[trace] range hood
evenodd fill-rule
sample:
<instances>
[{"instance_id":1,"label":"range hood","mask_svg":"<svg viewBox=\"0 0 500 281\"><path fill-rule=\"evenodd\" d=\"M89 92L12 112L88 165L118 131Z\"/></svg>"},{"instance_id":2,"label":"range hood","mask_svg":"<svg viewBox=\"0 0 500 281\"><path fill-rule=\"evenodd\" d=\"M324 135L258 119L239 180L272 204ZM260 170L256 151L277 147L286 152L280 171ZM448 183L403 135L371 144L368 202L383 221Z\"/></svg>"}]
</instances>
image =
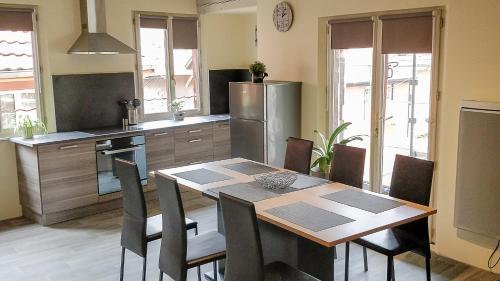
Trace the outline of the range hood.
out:
<instances>
[{"instance_id":1,"label":"range hood","mask_svg":"<svg viewBox=\"0 0 500 281\"><path fill-rule=\"evenodd\" d=\"M107 33L106 32L105 0L80 0L80 7L82 28L82 32L80 36L68 51L69 54L133 54L137 51Z\"/></svg>"}]
</instances>

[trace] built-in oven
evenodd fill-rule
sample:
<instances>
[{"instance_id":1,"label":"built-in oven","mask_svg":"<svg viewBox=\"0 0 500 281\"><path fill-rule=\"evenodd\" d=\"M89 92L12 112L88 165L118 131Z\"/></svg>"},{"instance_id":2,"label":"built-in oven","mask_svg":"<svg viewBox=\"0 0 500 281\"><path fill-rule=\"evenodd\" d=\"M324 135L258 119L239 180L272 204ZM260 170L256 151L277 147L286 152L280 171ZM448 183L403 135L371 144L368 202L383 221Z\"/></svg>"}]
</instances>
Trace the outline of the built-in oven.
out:
<instances>
[{"instance_id":1,"label":"built-in oven","mask_svg":"<svg viewBox=\"0 0 500 281\"><path fill-rule=\"evenodd\" d=\"M131 136L104 140L96 142L96 154L98 178L98 191L99 195L103 195L121 191L121 185L116 171L115 160L118 158L134 162L137 164L141 181L143 185L147 185L147 172L146 161L145 138L144 136Z\"/></svg>"}]
</instances>

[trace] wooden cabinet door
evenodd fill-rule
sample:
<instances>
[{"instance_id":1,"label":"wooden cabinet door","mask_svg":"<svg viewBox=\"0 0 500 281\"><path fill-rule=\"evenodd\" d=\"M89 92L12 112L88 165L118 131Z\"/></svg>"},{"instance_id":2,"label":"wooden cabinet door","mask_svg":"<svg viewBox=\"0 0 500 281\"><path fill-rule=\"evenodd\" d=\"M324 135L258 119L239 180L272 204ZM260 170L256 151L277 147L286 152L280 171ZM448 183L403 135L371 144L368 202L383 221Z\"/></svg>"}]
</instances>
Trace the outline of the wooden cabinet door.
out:
<instances>
[{"instance_id":1,"label":"wooden cabinet door","mask_svg":"<svg viewBox=\"0 0 500 281\"><path fill-rule=\"evenodd\" d=\"M158 132L150 133L146 134L147 169L149 172L168 168L173 167L175 161L174 158L174 130L163 130Z\"/></svg>"},{"instance_id":2,"label":"wooden cabinet door","mask_svg":"<svg viewBox=\"0 0 500 281\"><path fill-rule=\"evenodd\" d=\"M175 166L192 164L194 163L212 161L213 159L213 123L196 125L179 128L175 130Z\"/></svg>"},{"instance_id":3,"label":"wooden cabinet door","mask_svg":"<svg viewBox=\"0 0 500 281\"><path fill-rule=\"evenodd\" d=\"M83 141L60 144L45 145L38 147L39 163L40 187L41 192L43 213L52 213L97 203L98 199L97 173L96 164L95 141Z\"/></svg>"},{"instance_id":4,"label":"wooden cabinet door","mask_svg":"<svg viewBox=\"0 0 500 281\"><path fill-rule=\"evenodd\" d=\"M222 160L231 158L231 153L230 132L230 128L229 121L225 121L223 122L218 122L214 124L213 131L213 136L214 156L214 160Z\"/></svg>"}]
</instances>

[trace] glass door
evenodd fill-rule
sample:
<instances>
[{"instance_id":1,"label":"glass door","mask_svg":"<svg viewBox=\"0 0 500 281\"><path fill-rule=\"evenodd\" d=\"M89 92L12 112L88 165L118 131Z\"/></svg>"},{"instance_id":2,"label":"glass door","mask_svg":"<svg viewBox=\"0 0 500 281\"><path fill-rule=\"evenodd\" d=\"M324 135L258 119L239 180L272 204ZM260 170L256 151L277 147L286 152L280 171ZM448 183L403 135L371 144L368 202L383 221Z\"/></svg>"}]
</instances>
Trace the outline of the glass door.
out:
<instances>
[{"instance_id":1,"label":"glass door","mask_svg":"<svg viewBox=\"0 0 500 281\"><path fill-rule=\"evenodd\" d=\"M383 128L381 138L381 168L381 192L388 193L391 180L394 161L396 154L426 159L428 158L430 122L429 124L430 108L432 67L432 54L384 54L384 74L383 115Z\"/></svg>"},{"instance_id":2,"label":"glass door","mask_svg":"<svg viewBox=\"0 0 500 281\"><path fill-rule=\"evenodd\" d=\"M336 111L336 119L334 123L335 127L341 124L348 122L352 123L345 132L344 134L340 136L339 141L354 135L363 135L363 140L351 142L349 145L363 148L367 150L365 162L364 177L364 182L365 188L369 189L370 177L370 153L371 133L372 82L372 74L373 48L352 48L350 49L336 49L332 50L334 58L333 72L334 111Z\"/></svg>"}]
</instances>

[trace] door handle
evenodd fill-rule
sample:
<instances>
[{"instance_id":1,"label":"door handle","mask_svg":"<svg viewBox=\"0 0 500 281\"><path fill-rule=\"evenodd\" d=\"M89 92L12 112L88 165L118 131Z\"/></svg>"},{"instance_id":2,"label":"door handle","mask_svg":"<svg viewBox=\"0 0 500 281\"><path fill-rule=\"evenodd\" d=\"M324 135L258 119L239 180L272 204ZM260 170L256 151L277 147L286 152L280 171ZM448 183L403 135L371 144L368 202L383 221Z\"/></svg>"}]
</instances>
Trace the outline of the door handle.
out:
<instances>
[{"instance_id":1,"label":"door handle","mask_svg":"<svg viewBox=\"0 0 500 281\"><path fill-rule=\"evenodd\" d=\"M64 150L77 148L80 146L76 145L70 145L66 146L62 146L58 148L61 150Z\"/></svg>"},{"instance_id":2,"label":"door handle","mask_svg":"<svg viewBox=\"0 0 500 281\"><path fill-rule=\"evenodd\" d=\"M158 133L154 134L155 137L164 136L170 134L167 132L163 132L165 133Z\"/></svg>"},{"instance_id":3,"label":"door handle","mask_svg":"<svg viewBox=\"0 0 500 281\"><path fill-rule=\"evenodd\" d=\"M203 140L201 139L192 139L194 140L189 140L188 143L193 143L200 142Z\"/></svg>"},{"instance_id":4,"label":"door handle","mask_svg":"<svg viewBox=\"0 0 500 281\"><path fill-rule=\"evenodd\" d=\"M201 164L204 162L200 161L194 161L196 162L191 162L187 164L189 165Z\"/></svg>"},{"instance_id":5,"label":"door handle","mask_svg":"<svg viewBox=\"0 0 500 281\"><path fill-rule=\"evenodd\" d=\"M135 146L133 147L125 148L121 149L111 150L105 150L101 152L102 154L107 155L112 155L120 153L129 152L135 151L140 149L140 147L139 146Z\"/></svg>"},{"instance_id":6,"label":"door handle","mask_svg":"<svg viewBox=\"0 0 500 281\"><path fill-rule=\"evenodd\" d=\"M189 133L195 133L203 131L201 130L203 129L199 129L195 130L191 130L187 132Z\"/></svg>"}]
</instances>

